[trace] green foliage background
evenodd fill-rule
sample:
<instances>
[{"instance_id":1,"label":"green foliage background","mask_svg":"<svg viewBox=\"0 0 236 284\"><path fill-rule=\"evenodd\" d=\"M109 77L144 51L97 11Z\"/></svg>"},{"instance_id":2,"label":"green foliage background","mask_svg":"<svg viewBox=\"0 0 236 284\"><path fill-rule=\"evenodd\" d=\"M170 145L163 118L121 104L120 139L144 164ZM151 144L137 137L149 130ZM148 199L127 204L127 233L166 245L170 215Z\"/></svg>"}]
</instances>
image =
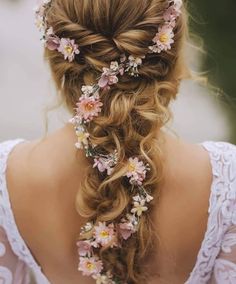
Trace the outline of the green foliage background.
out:
<instances>
[{"instance_id":1,"label":"green foliage background","mask_svg":"<svg viewBox=\"0 0 236 284\"><path fill-rule=\"evenodd\" d=\"M190 27L191 31L196 33L201 36L205 44L204 48L208 54L204 57L203 70L207 70L210 82L216 86L222 89L225 94L225 100L227 107L226 107L232 126L232 136L231 141L236 143L236 20L236 0L188 0L189 11L191 16L190 21Z\"/></svg>"}]
</instances>

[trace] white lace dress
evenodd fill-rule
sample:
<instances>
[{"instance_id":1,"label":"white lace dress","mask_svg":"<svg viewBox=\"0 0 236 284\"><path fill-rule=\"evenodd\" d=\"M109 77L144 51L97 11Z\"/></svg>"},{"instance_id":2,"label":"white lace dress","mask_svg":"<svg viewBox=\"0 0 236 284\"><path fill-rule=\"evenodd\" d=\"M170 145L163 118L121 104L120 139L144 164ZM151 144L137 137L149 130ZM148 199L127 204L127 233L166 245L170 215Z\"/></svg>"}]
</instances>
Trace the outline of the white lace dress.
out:
<instances>
[{"instance_id":1,"label":"white lace dress","mask_svg":"<svg viewBox=\"0 0 236 284\"><path fill-rule=\"evenodd\" d=\"M212 165L213 179L210 196L208 214L209 212L207 229L199 251L195 265L185 284L201 284L205 283L212 284L236 284L236 146L223 142L214 142L208 141L201 144L209 153ZM35 282L41 284L50 284L39 265L35 260L29 249L21 236L16 224L12 210L7 189L6 179L5 175L8 155L15 145L25 140L20 139L0 143L0 284L25 284L32 283L29 276L34 274Z\"/></svg>"}]
</instances>

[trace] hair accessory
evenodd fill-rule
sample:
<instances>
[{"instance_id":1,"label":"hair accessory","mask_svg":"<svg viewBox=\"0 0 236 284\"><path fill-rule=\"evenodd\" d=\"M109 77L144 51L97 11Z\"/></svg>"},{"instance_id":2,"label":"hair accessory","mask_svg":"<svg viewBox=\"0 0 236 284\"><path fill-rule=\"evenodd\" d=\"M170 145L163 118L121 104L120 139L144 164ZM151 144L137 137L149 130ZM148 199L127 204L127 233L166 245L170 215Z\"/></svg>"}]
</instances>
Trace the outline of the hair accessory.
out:
<instances>
[{"instance_id":1,"label":"hair accessory","mask_svg":"<svg viewBox=\"0 0 236 284\"><path fill-rule=\"evenodd\" d=\"M166 51L171 49L171 46L174 42L174 33L173 31L176 26L176 22L177 18L181 15L182 0L169 0L169 6L165 12L163 16L165 23L158 28L158 32L152 40L154 44L155 45L149 46L150 53L161 53L162 51Z\"/></svg>"},{"instance_id":2,"label":"hair accessory","mask_svg":"<svg viewBox=\"0 0 236 284\"><path fill-rule=\"evenodd\" d=\"M35 8L35 16L36 18L35 23L38 28L41 33L42 31L42 37L41 39L49 50L56 50L64 55L64 59L70 61L68 62L72 62L75 58L75 54L76 55L80 53L80 51L77 44L75 44L75 40L67 38L61 38L61 39L56 35L55 34L52 27L48 27L47 21L46 14L47 9L50 7L51 3L52 0L43 0L39 6Z\"/></svg>"},{"instance_id":3,"label":"hair accessory","mask_svg":"<svg viewBox=\"0 0 236 284\"><path fill-rule=\"evenodd\" d=\"M49 50L56 50L64 55L64 59L72 62L79 53L80 53L79 46L76 44L74 39L66 38L60 38L54 33L53 28L48 26L46 14L47 9L51 6L52 0L41 0L41 2L35 10L35 16L36 18L35 23L38 28L42 33L42 37L41 39ZM174 42L174 29L176 26L176 19L181 15L182 0L168 0L168 7L163 15L164 24L158 27L158 31L153 39L153 45L149 46L149 53L160 53L171 49L171 46ZM116 75L120 72L125 72L116 68L119 67L111 64L110 68L104 68L102 76L99 84L102 88L104 83L109 88L110 85L117 83L117 79ZM128 71L131 76L138 76L138 67L142 64L142 60L146 57L136 58L130 55L126 64L127 57L121 58L121 63L125 63L125 71Z\"/></svg>"},{"instance_id":4,"label":"hair accessory","mask_svg":"<svg viewBox=\"0 0 236 284\"><path fill-rule=\"evenodd\" d=\"M148 205L153 199L144 186L145 179L150 168L148 164L138 157L130 157L127 161L127 168L123 178L130 184L130 191L131 203L128 209L128 213L121 217L118 222L97 222L93 219L81 228L80 239L77 243L79 258L79 264L78 269L83 275L93 277L97 284L121 284L121 280L110 271L106 271L103 263L99 256L100 249L105 248L117 248L122 247L122 243L130 238L138 230L140 217L148 210ZM117 148L110 153L101 153L91 141L88 126L102 111L103 104L98 93L102 90L109 90L111 86L119 82L119 77L126 73L131 76L135 77L139 76L139 69L145 56L139 57L127 56L123 53L118 61L112 61L109 67L104 67L102 73L97 82L93 85L84 85L81 89L82 94L75 108L75 115L70 121L74 126L77 137L77 141L75 145L78 149L84 149L87 157L91 157L94 161L93 165L101 174L111 175L119 160ZM51 4L51 0L43 0L36 10L36 25L43 34L42 39L46 47L50 50L56 50L62 54L65 60L72 62L80 52L79 48L74 39L66 38L59 38L54 32L52 27L48 27L46 13ZM174 42L174 29L176 26L176 21L181 13L182 0L168 0L168 7L164 13L163 18L163 25L159 26L158 31L153 39L153 45L149 47L149 53L160 53L171 49L171 46Z\"/></svg>"}]
</instances>

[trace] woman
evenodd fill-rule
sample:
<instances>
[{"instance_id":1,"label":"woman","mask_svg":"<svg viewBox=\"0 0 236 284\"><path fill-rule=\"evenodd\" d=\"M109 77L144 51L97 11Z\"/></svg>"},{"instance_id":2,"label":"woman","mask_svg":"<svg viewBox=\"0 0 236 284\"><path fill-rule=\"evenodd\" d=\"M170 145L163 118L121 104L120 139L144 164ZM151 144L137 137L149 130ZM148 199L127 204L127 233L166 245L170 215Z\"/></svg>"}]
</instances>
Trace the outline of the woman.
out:
<instances>
[{"instance_id":1,"label":"woman","mask_svg":"<svg viewBox=\"0 0 236 284\"><path fill-rule=\"evenodd\" d=\"M1 203L0 234L0 278L7 283L30 283L30 272L34 274L37 283L73 284L78 283L88 284L161 283L222 283L236 283L236 147L230 143L209 141L199 144L192 144L167 134L164 128L170 117L169 103L176 98L180 82L190 74L183 59L183 47L187 35L186 12L182 0L44 0L36 10L36 24L40 28L45 46L45 57L49 64L58 91L73 117L67 125L45 138L34 141L14 140L0 144L0 199Z\"/></svg>"}]
</instances>

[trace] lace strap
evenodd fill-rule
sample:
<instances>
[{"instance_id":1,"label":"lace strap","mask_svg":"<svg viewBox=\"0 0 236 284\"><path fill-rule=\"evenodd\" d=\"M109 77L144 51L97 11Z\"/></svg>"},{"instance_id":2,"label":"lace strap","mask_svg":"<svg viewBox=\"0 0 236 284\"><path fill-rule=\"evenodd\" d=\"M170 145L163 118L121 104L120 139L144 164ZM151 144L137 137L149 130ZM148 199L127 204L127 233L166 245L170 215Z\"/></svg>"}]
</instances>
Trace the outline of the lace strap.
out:
<instances>
[{"instance_id":1,"label":"lace strap","mask_svg":"<svg viewBox=\"0 0 236 284\"><path fill-rule=\"evenodd\" d=\"M15 220L11 206L6 181L6 173L8 156L16 145L20 143L26 141L23 139L18 139L14 140L11 140L0 143L0 224L4 229L7 235L9 242L14 253L32 269L36 275L41 275L40 283L44 284L49 283L43 275L40 266L36 262L31 253L29 249L25 243L18 230Z\"/></svg>"},{"instance_id":2,"label":"lace strap","mask_svg":"<svg viewBox=\"0 0 236 284\"><path fill-rule=\"evenodd\" d=\"M227 230L234 222L234 208L236 201L236 182L235 184L236 176L236 148L234 145L224 142L214 142L208 141L201 144L209 153L212 167L213 181L211 187L211 192L209 202L209 207L208 211L209 215L208 220L207 229L197 257L197 261L193 270L191 273L189 278L185 284L205 284L210 279L212 271L214 267L216 258L220 251L223 238Z\"/></svg>"}]
</instances>

